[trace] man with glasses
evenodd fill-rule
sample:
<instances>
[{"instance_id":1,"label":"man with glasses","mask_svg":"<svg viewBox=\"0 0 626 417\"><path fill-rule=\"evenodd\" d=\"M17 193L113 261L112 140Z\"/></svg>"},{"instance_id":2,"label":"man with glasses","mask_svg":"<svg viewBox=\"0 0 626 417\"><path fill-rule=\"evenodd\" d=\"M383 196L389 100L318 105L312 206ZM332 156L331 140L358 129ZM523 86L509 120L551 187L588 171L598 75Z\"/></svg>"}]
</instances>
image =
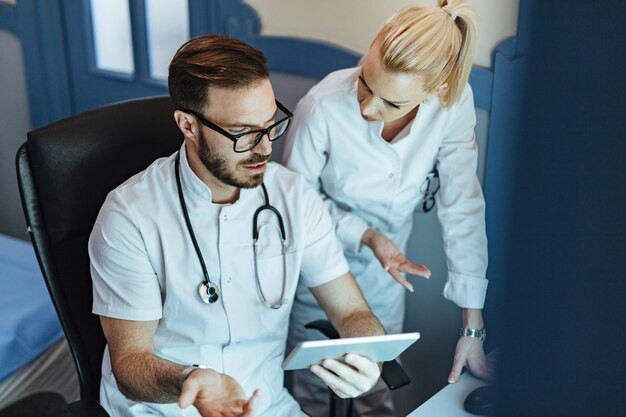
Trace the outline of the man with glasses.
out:
<instances>
[{"instance_id":1,"label":"man with glasses","mask_svg":"<svg viewBox=\"0 0 626 417\"><path fill-rule=\"evenodd\" d=\"M343 337L384 334L382 327L367 305L348 268L328 214L318 195L296 174L269 161L273 141L283 137L293 115L274 98L264 55L247 44L226 36L207 35L190 40L178 50L169 67L169 91L176 109L173 116L185 139L178 153L158 160L111 192L101 209L89 241L94 296L93 313L100 315L107 344L102 366L101 403L112 416L176 415L193 416L295 416L304 414L284 388L282 366L291 304L299 279L307 284ZM354 397L370 389L381 374L377 364L357 355L346 355L345 364L331 359L310 368L340 397Z\"/></svg>"}]
</instances>

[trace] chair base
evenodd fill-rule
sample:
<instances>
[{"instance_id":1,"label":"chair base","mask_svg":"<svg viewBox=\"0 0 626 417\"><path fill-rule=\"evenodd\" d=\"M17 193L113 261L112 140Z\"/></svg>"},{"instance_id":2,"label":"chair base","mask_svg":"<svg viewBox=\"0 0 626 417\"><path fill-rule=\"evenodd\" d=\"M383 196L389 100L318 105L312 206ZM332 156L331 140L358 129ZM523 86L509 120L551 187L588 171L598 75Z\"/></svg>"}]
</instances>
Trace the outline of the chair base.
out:
<instances>
[{"instance_id":1,"label":"chair base","mask_svg":"<svg viewBox=\"0 0 626 417\"><path fill-rule=\"evenodd\" d=\"M25 397L10 405L6 408L0 411L0 417L60 417L66 403L62 396L55 392L38 392Z\"/></svg>"}]
</instances>

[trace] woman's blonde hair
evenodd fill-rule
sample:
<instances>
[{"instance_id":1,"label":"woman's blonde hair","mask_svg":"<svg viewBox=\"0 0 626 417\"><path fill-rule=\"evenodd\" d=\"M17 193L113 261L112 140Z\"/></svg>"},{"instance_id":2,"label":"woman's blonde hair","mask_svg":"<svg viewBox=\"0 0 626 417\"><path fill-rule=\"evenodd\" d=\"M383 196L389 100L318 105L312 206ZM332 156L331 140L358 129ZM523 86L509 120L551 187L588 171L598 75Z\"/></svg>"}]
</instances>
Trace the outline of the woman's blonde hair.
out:
<instances>
[{"instance_id":1,"label":"woman's blonde hair","mask_svg":"<svg viewBox=\"0 0 626 417\"><path fill-rule=\"evenodd\" d=\"M459 100L470 73L476 36L476 17L472 8L461 0L437 0L437 6L414 5L403 8L388 20L375 37L372 43L378 45L385 68L392 72L404 72L420 74L424 81L426 90L431 93L446 82L448 87L440 92L439 99L443 107L449 107Z\"/></svg>"}]
</instances>

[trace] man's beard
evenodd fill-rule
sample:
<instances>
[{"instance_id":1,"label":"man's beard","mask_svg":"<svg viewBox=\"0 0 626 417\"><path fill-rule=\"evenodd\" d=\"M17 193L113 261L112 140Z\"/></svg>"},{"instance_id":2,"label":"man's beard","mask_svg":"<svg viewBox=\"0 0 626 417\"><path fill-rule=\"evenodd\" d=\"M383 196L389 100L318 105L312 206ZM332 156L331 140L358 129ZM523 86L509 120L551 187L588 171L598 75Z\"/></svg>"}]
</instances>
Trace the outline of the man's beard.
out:
<instances>
[{"instance_id":1,"label":"man's beard","mask_svg":"<svg viewBox=\"0 0 626 417\"><path fill-rule=\"evenodd\" d=\"M213 149L209 146L204 134L201 134L198 154L201 161L208 170L218 179L224 183L231 186L245 189L258 187L263 181L264 177L264 173L257 174L246 177L237 177L235 171L229 169L226 160L213 151ZM268 161L272 155L262 155L254 153L249 159L239 162L237 166L244 165L256 165Z\"/></svg>"}]
</instances>

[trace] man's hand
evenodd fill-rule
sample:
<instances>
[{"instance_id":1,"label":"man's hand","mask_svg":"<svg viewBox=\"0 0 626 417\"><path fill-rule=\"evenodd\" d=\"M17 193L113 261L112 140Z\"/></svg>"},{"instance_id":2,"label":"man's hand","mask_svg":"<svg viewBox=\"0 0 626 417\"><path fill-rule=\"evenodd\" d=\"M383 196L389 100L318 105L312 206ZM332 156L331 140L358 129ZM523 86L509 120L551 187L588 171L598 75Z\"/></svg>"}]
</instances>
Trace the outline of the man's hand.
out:
<instances>
[{"instance_id":1,"label":"man's hand","mask_svg":"<svg viewBox=\"0 0 626 417\"><path fill-rule=\"evenodd\" d=\"M237 381L228 375L222 374L210 369L195 369L184 382L178 401L180 407L185 408L192 404L196 407L202 417L248 417L253 415L259 401L260 391L256 390L248 400L243 390Z\"/></svg>"},{"instance_id":2,"label":"man's hand","mask_svg":"<svg viewBox=\"0 0 626 417\"><path fill-rule=\"evenodd\" d=\"M310 369L316 375L341 398L354 398L370 390L377 381L380 375L380 368L378 364L364 357L354 354L348 354L344 356L345 364L333 359L327 359L323 361L322 366L318 365L313 365Z\"/></svg>"},{"instance_id":3,"label":"man's hand","mask_svg":"<svg viewBox=\"0 0 626 417\"><path fill-rule=\"evenodd\" d=\"M350 271L341 276L317 287L312 287L311 291L330 320L342 337L374 336L385 334L384 329L378 319L371 311ZM313 365L310 370L316 375L341 398L355 397L370 390L377 381L380 375L380 369L378 364L357 354L349 353L344 356L344 363L336 360L328 359L324 360L322 365Z\"/></svg>"},{"instance_id":4,"label":"man's hand","mask_svg":"<svg viewBox=\"0 0 626 417\"><path fill-rule=\"evenodd\" d=\"M476 377L489 381L493 381L494 375L494 366L493 361L487 361L484 351L482 342L476 338L461 336L457 343L455 355L452 368L448 378L448 383L453 383L457 381L464 367L466 367Z\"/></svg>"},{"instance_id":5,"label":"man's hand","mask_svg":"<svg viewBox=\"0 0 626 417\"><path fill-rule=\"evenodd\" d=\"M431 274L430 270L423 264L417 264L407 259L405 255L398 249L394 242L379 232L368 229L363 235L361 242L370 248L381 264L384 269L398 282L411 292L414 291L412 284L400 274L403 272L427 278L429 278Z\"/></svg>"}]
</instances>

